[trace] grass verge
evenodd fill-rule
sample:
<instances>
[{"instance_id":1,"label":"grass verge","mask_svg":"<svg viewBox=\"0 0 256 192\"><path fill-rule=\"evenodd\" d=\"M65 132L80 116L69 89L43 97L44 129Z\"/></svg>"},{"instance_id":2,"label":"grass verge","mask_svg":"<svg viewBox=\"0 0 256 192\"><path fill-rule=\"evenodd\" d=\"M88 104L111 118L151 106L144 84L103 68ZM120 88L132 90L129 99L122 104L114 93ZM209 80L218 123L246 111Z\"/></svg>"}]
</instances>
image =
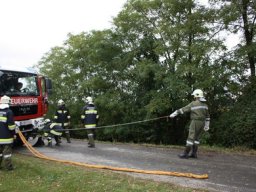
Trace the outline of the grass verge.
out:
<instances>
[{"instance_id":1,"label":"grass verge","mask_svg":"<svg viewBox=\"0 0 256 192\"><path fill-rule=\"evenodd\" d=\"M125 192L129 191L136 192L183 192L202 191L204 190L191 189L177 186L167 183L157 182L149 180L138 179L127 175L104 170L99 170L83 168L76 166L67 165L51 161L47 161L24 155L18 154L14 154L13 161L16 168L14 171L10 171L0 170L0 192L18 192L22 191L31 192L44 192L48 191L55 192L84 192L82 191L91 192Z\"/></svg>"}]
</instances>

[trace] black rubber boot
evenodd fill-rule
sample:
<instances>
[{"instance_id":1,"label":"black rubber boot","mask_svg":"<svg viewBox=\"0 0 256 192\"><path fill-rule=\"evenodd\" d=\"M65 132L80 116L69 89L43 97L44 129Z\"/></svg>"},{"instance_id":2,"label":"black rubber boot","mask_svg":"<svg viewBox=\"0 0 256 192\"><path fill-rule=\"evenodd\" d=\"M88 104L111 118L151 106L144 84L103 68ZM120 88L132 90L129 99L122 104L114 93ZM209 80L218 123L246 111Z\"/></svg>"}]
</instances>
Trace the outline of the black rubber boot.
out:
<instances>
[{"instance_id":1,"label":"black rubber boot","mask_svg":"<svg viewBox=\"0 0 256 192\"><path fill-rule=\"evenodd\" d=\"M67 143L71 143L70 136L69 132L68 134L67 132L66 135Z\"/></svg>"},{"instance_id":2,"label":"black rubber boot","mask_svg":"<svg viewBox=\"0 0 256 192\"><path fill-rule=\"evenodd\" d=\"M56 143L55 145L58 146L60 146L60 137L58 136L54 136Z\"/></svg>"},{"instance_id":3,"label":"black rubber boot","mask_svg":"<svg viewBox=\"0 0 256 192\"><path fill-rule=\"evenodd\" d=\"M55 145L58 146L60 146L60 143L57 142Z\"/></svg>"},{"instance_id":4,"label":"black rubber boot","mask_svg":"<svg viewBox=\"0 0 256 192\"><path fill-rule=\"evenodd\" d=\"M88 147L93 148L95 148L94 135L92 134L88 134L88 141L89 139Z\"/></svg>"},{"instance_id":5,"label":"black rubber boot","mask_svg":"<svg viewBox=\"0 0 256 192\"><path fill-rule=\"evenodd\" d=\"M186 147L183 153L178 155L178 156L183 159L187 159L190 157L188 155L191 149L191 146L186 146Z\"/></svg>"},{"instance_id":6,"label":"black rubber boot","mask_svg":"<svg viewBox=\"0 0 256 192\"><path fill-rule=\"evenodd\" d=\"M189 158L197 158L197 154L198 146L197 145L193 145L192 148L192 152L190 156L189 154Z\"/></svg>"},{"instance_id":7,"label":"black rubber boot","mask_svg":"<svg viewBox=\"0 0 256 192\"><path fill-rule=\"evenodd\" d=\"M48 138L48 147L52 147L52 140L49 140Z\"/></svg>"},{"instance_id":8,"label":"black rubber boot","mask_svg":"<svg viewBox=\"0 0 256 192\"><path fill-rule=\"evenodd\" d=\"M14 170L14 166L12 165L11 165L7 167L7 170L10 171Z\"/></svg>"},{"instance_id":9,"label":"black rubber boot","mask_svg":"<svg viewBox=\"0 0 256 192\"><path fill-rule=\"evenodd\" d=\"M95 148L95 145L93 144L88 144L88 147L91 148Z\"/></svg>"}]
</instances>

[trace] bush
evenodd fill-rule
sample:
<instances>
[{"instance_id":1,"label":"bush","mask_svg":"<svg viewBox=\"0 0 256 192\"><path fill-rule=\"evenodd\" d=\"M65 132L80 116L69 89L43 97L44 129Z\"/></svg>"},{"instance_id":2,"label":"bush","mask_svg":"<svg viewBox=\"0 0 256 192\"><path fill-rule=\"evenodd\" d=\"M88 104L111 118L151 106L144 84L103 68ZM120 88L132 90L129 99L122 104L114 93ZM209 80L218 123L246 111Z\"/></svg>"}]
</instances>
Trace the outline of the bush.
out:
<instances>
[{"instance_id":1,"label":"bush","mask_svg":"<svg viewBox=\"0 0 256 192\"><path fill-rule=\"evenodd\" d=\"M256 96L255 98L256 91L256 87L253 83L244 89L243 94L238 100L230 111L223 113L214 125L213 124L214 130L213 137L216 143L214 144L220 144L226 147L244 146L245 147L256 149L256 111L255 113L256 105Z\"/></svg>"}]
</instances>

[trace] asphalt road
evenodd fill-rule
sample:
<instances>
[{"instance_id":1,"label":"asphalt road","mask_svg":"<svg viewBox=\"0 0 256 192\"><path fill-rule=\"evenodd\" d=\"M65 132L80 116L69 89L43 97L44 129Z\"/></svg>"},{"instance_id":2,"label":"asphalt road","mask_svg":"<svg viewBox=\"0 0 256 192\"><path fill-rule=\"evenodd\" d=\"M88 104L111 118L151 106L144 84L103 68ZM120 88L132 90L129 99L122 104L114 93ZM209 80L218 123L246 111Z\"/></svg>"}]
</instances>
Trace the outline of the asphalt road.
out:
<instances>
[{"instance_id":1,"label":"asphalt road","mask_svg":"<svg viewBox=\"0 0 256 192\"><path fill-rule=\"evenodd\" d=\"M156 170L187 173L202 174L209 174L209 179L195 179L183 177L167 176L153 175L134 173L123 173L137 177L159 181L168 182L187 187L195 188L208 189L209 191L234 192L256 192L256 156L232 154L222 154L214 152L200 151L200 147L199 150L198 159L179 159L176 155L183 151L179 149L173 148L150 147L142 145L126 144L120 144L102 143L96 142L96 148L87 148L87 141L76 140L72 140L72 143L69 144L63 141L60 147L54 146L51 148L45 146L36 148L38 151L47 156L65 160L101 165L148 170ZM23 153L29 153L25 147L18 150Z\"/></svg>"}]
</instances>

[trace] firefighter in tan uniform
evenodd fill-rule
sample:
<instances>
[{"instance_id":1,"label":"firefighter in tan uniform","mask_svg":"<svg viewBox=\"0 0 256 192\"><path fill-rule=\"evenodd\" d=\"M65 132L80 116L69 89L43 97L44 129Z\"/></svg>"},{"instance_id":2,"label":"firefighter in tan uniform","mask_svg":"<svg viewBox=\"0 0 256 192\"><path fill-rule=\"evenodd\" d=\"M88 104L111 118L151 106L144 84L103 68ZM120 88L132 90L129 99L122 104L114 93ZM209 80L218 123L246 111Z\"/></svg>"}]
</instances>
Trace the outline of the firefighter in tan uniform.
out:
<instances>
[{"instance_id":1,"label":"firefighter in tan uniform","mask_svg":"<svg viewBox=\"0 0 256 192\"><path fill-rule=\"evenodd\" d=\"M61 126L64 129L69 129L71 116L70 117L70 113L68 109L65 105L65 103L61 98L58 102L58 107L55 113L54 119L57 125ZM65 135L68 143L71 143L70 137L70 133L69 130L65 130ZM59 139L61 139L60 137Z\"/></svg>"},{"instance_id":2,"label":"firefighter in tan uniform","mask_svg":"<svg viewBox=\"0 0 256 192\"><path fill-rule=\"evenodd\" d=\"M189 128L189 133L187 138L186 145L185 149L183 153L178 156L181 158L189 158L189 157L193 158L197 158L197 152L199 143L200 145L199 138L203 130L208 131L210 122L210 117L207 104L204 102L206 101L204 97L203 91L199 89L194 90L192 94L194 97L196 99L186 106L178 110L177 110L170 115L170 118L174 118L176 116L180 114L188 113L189 111L191 122ZM189 153L191 150L192 148L192 153L190 156Z\"/></svg>"},{"instance_id":3,"label":"firefighter in tan uniform","mask_svg":"<svg viewBox=\"0 0 256 192\"><path fill-rule=\"evenodd\" d=\"M14 170L11 158L12 156L12 146L15 136L15 130L16 124L15 126L13 115L13 113L10 108L9 110L10 97L6 96L2 96L0 102L0 169L1 167L2 162L4 163L4 167L8 170Z\"/></svg>"}]
</instances>

